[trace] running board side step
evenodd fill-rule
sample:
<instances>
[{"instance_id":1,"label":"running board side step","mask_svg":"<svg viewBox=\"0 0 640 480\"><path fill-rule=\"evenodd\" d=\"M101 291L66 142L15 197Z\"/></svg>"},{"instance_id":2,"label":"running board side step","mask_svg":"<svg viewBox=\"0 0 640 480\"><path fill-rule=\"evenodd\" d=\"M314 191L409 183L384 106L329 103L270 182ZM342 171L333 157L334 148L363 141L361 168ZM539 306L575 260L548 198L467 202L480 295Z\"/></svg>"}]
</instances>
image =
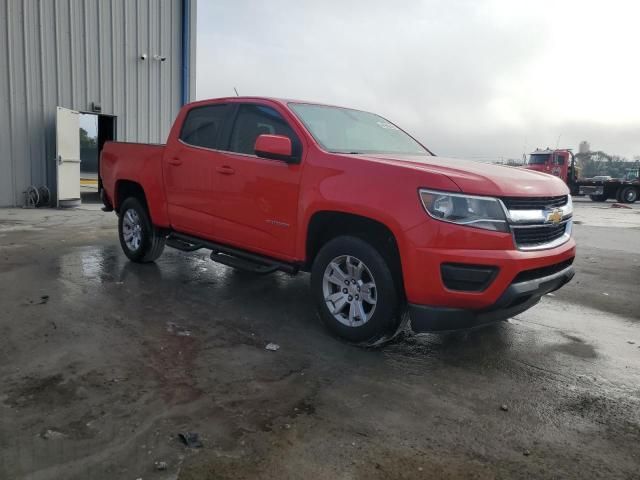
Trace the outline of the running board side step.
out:
<instances>
[{"instance_id":1,"label":"running board side step","mask_svg":"<svg viewBox=\"0 0 640 480\"><path fill-rule=\"evenodd\" d=\"M223 264L234 268L259 274L267 274L275 272L279 269L277 265L270 265L258 263L239 257L230 256L222 252L212 251L210 258L215 262Z\"/></svg>"},{"instance_id":2,"label":"running board side step","mask_svg":"<svg viewBox=\"0 0 640 480\"><path fill-rule=\"evenodd\" d=\"M167 238L166 245L184 251L193 251L205 248L211 250L211 260L235 268L261 274L266 274L274 272L278 270L294 275L298 273L299 267L297 264L289 263L285 262L225 245L212 242L176 232L171 232Z\"/></svg>"},{"instance_id":3,"label":"running board side step","mask_svg":"<svg viewBox=\"0 0 640 480\"><path fill-rule=\"evenodd\" d=\"M166 245L171 247L182 251L189 252L195 251L204 247L200 242L196 244L184 241L171 235L166 239Z\"/></svg>"}]
</instances>

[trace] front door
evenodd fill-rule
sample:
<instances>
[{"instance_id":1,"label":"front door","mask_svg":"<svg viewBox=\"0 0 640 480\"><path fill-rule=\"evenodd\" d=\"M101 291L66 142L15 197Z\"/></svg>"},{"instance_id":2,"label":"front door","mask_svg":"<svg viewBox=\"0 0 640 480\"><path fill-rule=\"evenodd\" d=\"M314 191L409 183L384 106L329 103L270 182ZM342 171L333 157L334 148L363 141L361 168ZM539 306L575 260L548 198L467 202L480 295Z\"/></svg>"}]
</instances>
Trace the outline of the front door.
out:
<instances>
[{"instance_id":1,"label":"front door","mask_svg":"<svg viewBox=\"0 0 640 480\"><path fill-rule=\"evenodd\" d=\"M72 207L80 204L80 161L79 112L61 107L57 107L56 130L56 155L57 177L57 203L58 207Z\"/></svg>"},{"instance_id":2,"label":"front door","mask_svg":"<svg viewBox=\"0 0 640 480\"><path fill-rule=\"evenodd\" d=\"M268 105L243 103L238 105L232 131L216 166L216 176L214 182L214 201L216 219L215 234L223 242L257 251L270 256L287 260L294 259L299 190L302 168L300 163L293 163L257 157L254 150L255 141L260 134L274 134L288 136L292 141L294 152L300 156L302 147L298 136L290 125L276 109Z\"/></svg>"},{"instance_id":3,"label":"front door","mask_svg":"<svg viewBox=\"0 0 640 480\"><path fill-rule=\"evenodd\" d=\"M550 173L553 175L558 177L567 182L567 175L568 161L569 153L564 151L562 152L556 152L555 155Z\"/></svg>"}]
</instances>

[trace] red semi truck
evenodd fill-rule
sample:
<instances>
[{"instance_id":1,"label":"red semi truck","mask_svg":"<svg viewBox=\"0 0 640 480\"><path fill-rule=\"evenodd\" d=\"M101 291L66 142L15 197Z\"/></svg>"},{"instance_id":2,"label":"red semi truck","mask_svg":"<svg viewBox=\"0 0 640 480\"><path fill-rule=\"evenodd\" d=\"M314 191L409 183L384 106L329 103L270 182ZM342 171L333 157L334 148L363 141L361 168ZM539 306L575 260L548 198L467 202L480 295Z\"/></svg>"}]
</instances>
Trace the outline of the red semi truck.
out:
<instances>
[{"instance_id":1,"label":"red semi truck","mask_svg":"<svg viewBox=\"0 0 640 480\"><path fill-rule=\"evenodd\" d=\"M262 274L279 270L294 274L300 271L311 272L311 289L323 322L336 334L351 341L370 342L394 334L407 308L414 331L451 330L509 318L535 305L543 295L561 287L573 277L572 201L567 186L559 179L534 171L438 157L394 124L377 115L352 109L280 99L236 97L201 101L183 106L164 146L109 142L102 151L100 166L103 202L106 210L115 210L119 218L119 236L123 251L134 263L157 260L166 245L185 251L210 249L212 261Z\"/></svg>"},{"instance_id":2,"label":"red semi truck","mask_svg":"<svg viewBox=\"0 0 640 480\"><path fill-rule=\"evenodd\" d=\"M624 178L617 179L613 178L601 178L585 179L579 178L574 155L570 149L544 150L538 149L530 154L525 167L527 169L551 174L563 180L569 187L572 195L588 195L592 201L602 202L612 198L619 202L626 203L634 203L640 195L640 181L638 169L628 169Z\"/></svg>"}]
</instances>

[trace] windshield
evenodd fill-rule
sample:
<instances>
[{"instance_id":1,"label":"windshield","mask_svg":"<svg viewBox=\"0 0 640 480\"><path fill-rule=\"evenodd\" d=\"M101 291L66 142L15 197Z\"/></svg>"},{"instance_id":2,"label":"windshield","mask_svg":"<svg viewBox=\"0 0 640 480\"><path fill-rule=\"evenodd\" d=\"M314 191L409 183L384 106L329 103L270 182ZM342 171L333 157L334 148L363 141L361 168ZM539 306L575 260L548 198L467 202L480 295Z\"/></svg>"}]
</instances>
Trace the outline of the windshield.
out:
<instances>
[{"instance_id":1,"label":"windshield","mask_svg":"<svg viewBox=\"0 0 640 480\"><path fill-rule=\"evenodd\" d=\"M407 134L385 119L375 114L351 109L319 105L292 103L290 107L302 122L317 142L325 149L333 153L378 153L424 155L431 154L416 141Z\"/></svg>"},{"instance_id":2,"label":"windshield","mask_svg":"<svg viewBox=\"0 0 640 480\"><path fill-rule=\"evenodd\" d=\"M548 154L531 154L527 163L527 164L532 165L541 165L546 164L549 159L550 155Z\"/></svg>"}]
</instances>

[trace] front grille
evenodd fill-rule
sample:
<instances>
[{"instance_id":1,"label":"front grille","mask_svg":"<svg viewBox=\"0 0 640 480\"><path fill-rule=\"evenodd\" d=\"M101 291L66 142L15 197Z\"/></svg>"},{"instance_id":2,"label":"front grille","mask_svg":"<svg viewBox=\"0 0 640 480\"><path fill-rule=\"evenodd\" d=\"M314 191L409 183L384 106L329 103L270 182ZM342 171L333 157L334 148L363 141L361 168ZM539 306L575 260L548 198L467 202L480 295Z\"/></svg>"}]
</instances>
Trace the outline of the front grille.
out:
<instances>
[{"instance_id":1,"label":"front grille","mask_svg":"<svg viewBox=\"0 0 640 480\"><path fill-rule=\"evenodd\" d=\"M514 237L517 247L533 247L550 243L563 236L566 230L566 222L558 225L543 225L529 228L517 227L513 227Z\"/></svg>"},{"instance_id":2,"label":"front grille","mask_svg":"<svg viewBox=\"0 0 640 480\"><path fill-rule=\"evenodd\" d=\"M569 259L554 265L523 271L518 274L515 278L512 283L517 283L541 278L552 275L559 272L573 264L574 258Z\"/></svg>"},{"instance_id":3,"label":"front grille","mask_svg":"<svg viewBox=\"0 0 640 480\"><path fill-rule=\"evenodd\" d=\"M546 197L503 197L502 200L508 210L542 210L556 208L566 205L569 197L565 196Z\"/></svg>"}]
</instances>

